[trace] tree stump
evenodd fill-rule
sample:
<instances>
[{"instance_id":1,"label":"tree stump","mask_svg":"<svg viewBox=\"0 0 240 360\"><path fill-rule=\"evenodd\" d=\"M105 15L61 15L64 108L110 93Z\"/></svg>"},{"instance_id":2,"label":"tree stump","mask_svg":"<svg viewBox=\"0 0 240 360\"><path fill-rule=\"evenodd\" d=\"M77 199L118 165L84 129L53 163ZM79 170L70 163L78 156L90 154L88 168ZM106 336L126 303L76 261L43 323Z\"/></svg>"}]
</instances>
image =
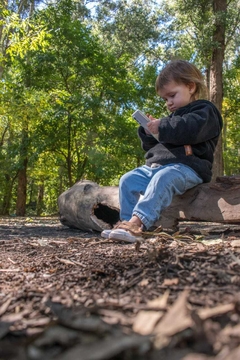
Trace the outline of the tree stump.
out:
<instances>
[{"instance_id":1,"label":"tree stump","mask_svg":"<svg viewBox=\"0 0 240 360\"><path fill-rule=\"evenodd\" d=\"M179 196L175 196L171 205L163 211L161 217L156 224L158 226L162 224L163 228L175 229L179 221L202 221L224 223L240 223L240 176L224 176L217 178L215 183L201 184L192 189L187 191L184 195ZM118 187L104 186L100 186L96 183L86 180L80 181L60 195L58 199L58 204L61 223L66 226L88 231L101 231L105 229L111 229L119 219L119 210Z\"/></svg>"}]
</instances>

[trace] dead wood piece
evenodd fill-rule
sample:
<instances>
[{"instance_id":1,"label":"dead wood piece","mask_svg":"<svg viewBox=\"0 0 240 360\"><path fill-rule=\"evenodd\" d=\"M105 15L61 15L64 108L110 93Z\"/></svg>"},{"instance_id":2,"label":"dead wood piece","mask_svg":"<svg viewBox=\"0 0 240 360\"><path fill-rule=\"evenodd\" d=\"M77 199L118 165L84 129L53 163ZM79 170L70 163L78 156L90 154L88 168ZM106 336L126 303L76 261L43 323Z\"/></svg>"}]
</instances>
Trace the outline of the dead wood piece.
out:
<instances>
[{"instance_id":1,"label":"dead wood piece","mask_svg":"<svg viewBox=\"0 0 240 360\"><path fill-rule=\"evenodd\" d=\"M180 221L212 222L232 224L240 224L240 177L235 176L233 177L219 177L215 183L202 184L188 191L183 195L175 197L171 205L163 211L160 219L156 222L156 226L162 225L164 229L176 229L176 224ZM85 180L79 182L59 196L58 201L60 220L66 226L83 230L92 231L101 231L105 229L110 229L116 224L119 219L119 200L118 187L104 186Z\"/></svg>"},{"instance_id":2,"label":"dead wood piece","mask_svg":"<svg viewBox=\"0 0 240 360\"><path fill-rule=\"evenodd\" d=\"M232 176L221 176L216 178L216 182L218 183L233 184L240 184L240 176L234 175Z\"/></svg>"},{"instance_id":3,"label":"dead wood piece","mask_svg":"<svg viewBox=\"0 0 240 360\"><path fill-rule=\"evenodd\" d=\"M180 234L181 233L195 234L210 235L224 234L235 233L240 233L240 224L222 223L215 222L197 221L179 221L178 226Z\"/></svg>"},{"instance_id":4,"label":"dead wood piece","mask_svg":"<svg viewBox=\"0 0 240 360\"><path fill-rule=\"evenodd\" d=\"M80 181L60 195L58 199L58 203L60 215L60 220L62 224L73 228L78 228L82 230L93 230L100 231L104 229L110 229L119 219L119 212L118 191L118 187L102 187L95 183L90 181Z\"/></svg>"}]
</instances>

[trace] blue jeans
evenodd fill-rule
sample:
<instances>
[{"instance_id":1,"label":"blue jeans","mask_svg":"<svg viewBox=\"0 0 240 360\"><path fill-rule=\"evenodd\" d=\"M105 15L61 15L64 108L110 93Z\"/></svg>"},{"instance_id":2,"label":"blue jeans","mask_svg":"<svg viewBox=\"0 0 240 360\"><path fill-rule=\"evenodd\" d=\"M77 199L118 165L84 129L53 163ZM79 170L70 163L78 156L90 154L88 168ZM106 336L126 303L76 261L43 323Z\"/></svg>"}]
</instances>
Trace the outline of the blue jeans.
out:
<instances>
[{"instance_id":1,"label":"blue jeans","mask_svg":"<svg viewBox=\"0 0 240 360\"><path fill-rule=\"evenodd\" d=\"M146 165L137 168L123 175L120 180L119 187L120 213L120 220L128 220L135 214L148 230L160 217L163 210L171 204L174 195L180 195L184 193L189 189L203 182L196 172L188 166L179 163L177 164L170 164L153 168Z\"/></svg>"}]
</instances>

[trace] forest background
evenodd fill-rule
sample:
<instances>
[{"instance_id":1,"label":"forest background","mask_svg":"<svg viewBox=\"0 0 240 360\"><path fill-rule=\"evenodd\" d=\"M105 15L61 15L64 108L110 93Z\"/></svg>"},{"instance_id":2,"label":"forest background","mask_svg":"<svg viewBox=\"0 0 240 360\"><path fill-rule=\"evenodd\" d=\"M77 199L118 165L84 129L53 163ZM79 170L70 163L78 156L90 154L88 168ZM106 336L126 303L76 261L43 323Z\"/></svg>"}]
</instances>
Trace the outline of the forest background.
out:
<instances>
[{"instance_id":1,"label":"forest background","mask_svg":"<svg viewBox=\"0 0 240 360\"><path fill-rule=\"evenodd\" d=\"M238 174L240 170L240 113L239 109L240 81L240 0L166 0L158 1L136 0L103 1L65 0L54 1L28 0L2 0L0 7L0 215L48 215L57 213L57 199L60 194L79 180L88 179L103 185L117 185L121 174L144 163L144 156L137 134L137 125L130 115L138 108L157 117L166 116L167 110L164 103L155 93L155 79L164 64L172 59L181 58L195 63L205 75L209 91L209 99L214 102L222 113L224 121L223 135L216 152L213 176Z\"/></svg>"}]
</instances>

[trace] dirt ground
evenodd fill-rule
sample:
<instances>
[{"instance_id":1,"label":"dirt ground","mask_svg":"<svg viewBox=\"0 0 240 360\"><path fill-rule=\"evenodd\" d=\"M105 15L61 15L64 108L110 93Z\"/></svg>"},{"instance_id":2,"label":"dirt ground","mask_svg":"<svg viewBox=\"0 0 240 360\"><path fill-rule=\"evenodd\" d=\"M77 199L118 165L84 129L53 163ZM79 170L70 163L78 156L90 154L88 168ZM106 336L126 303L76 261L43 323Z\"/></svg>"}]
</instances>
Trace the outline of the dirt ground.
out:
<instances>
[{"instance_id":1,"label":"dirt ground","mask_svg":"<svg viewBox=\"0 0 240 360\"><path fill-rule=\"evenodd\" d=\"M77 360L132 359L167 360L236 360L240 358L240 232L224 229L213 232L197 228L194 234L194 227L173 234L162 232L139 244L126 244L102 239L99 233L88 233L68 228L60 224L58 218L12 218L0 219L0 360Z\"/></svg>"}]
</instances>

